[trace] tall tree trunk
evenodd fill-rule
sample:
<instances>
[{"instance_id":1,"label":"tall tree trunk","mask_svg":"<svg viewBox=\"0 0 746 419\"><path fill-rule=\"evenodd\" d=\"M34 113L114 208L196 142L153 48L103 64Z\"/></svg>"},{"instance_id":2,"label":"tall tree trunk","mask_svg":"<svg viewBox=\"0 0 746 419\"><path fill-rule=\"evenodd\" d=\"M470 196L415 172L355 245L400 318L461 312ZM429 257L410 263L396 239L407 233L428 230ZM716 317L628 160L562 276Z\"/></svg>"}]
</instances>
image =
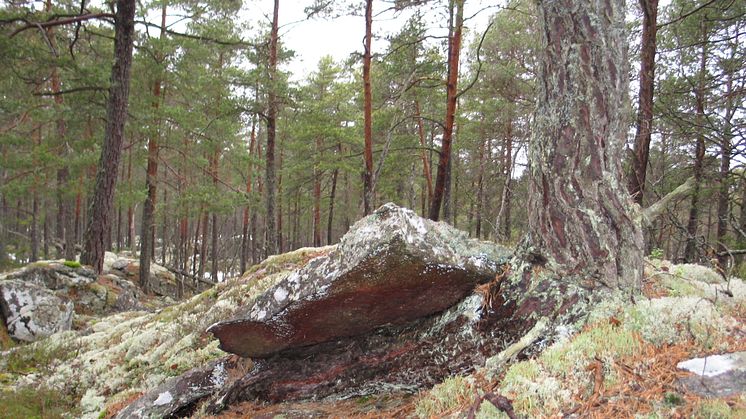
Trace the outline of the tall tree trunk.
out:
<instances>
[{"instance_id":1,"label":"tall tree trunk","mask_svg":"<svg viewBox=\"0 0 746 419\"><path fill-rule=\"evenodd\" d=\"M421 115L419 100L416 97L414 101L415 109L415 117L417 122L418 134L420 142L421 152L421 157L423 164L423 175L425 179L427 188L427 197L426 204L429 209L432 198L433 192L432 177L430 167L430 163L426 147L427 147L424 128L424 121Z\"/></svg>"},{"instance_id":2,"label":"tall tree trunk","mask_svg":"<svg viewBox=\"0 0 746 419\"><path fill-rule=\"evenodd\" d=\"M121 153L125 122L127 114L134 31L134 19L136 4L135 0L117 0L115 18L114 64L112 70L108 102L105 135L89 212L88 213L89 220L84 238L84 243L81 262L92 266L97 273L102 272L106 242L111 224L111 214L116 181Z\"/></svg>"},{"instance_id":3,"label":"tall tree trunk","mask_svg":"<svg viewBox=\"0 0 746 419\"><path fill-rule=\"evenodd\" d=\"M252 117L252 121L250 137L248 149L249 162L248 167L246 187L245 189L247 202L243 211L242 236L240 262L240 271L243 275L247 268L247 261L249 249L249 243L250 203L252 188L253 163L252 161L256 139L256 121L255 117Z\"/></svg>"},{"instance_id":4,"label":"tall tree trunk","mask_svg":"<svg viewBox=\"0 0 746 419\"><path fill-rule=\"evenodd\" d=\"M490 140L486 139L482 144L479 150L478 159L478 169L476 187L477 187L475 216L476 220L475 233L475 237L481 238L482 226L482 211L484 203L483 183L485 164L485 150Z\"/></svg>"},{"instance_id":5,"label":"tall tree trunk","mask_svg":"<svg viewBox=\"0 0 746 419\"><path fill-rule=\"evenodd\" d=\"M276 188L275 161L275 150L277 107L277 65L278 24L279 4L279 0L274 0L273 17L269 43L269 62L268 69L270 86L268 96L267 127L266 168L266 228L265 257L277 253L275 201Z\"/></svg>"},{"instance_id":6,"label":"tall tree trunk","mask_svg":"<svg viewBox=\"0 0 746 419\"><path fill-rule=\"evenodd\" d=\"M329 202L329 208L327 224L327 245L331 245L333 240L332 232L333 224L333 219L335 200L336 196L337 182L339 172L339 168L335 167L334 171L332 173L331 188ZM341 158L342 152L342 146L339 141L337 144L337 153Z\"/></svg>"},{"instance_id":7,"label":"tall tree trunk","mask_svg":"<svg viewBox=\"0 0 746 419\"><path fill-rule=\"evenodd\" d=\"M529 228L531 243L562 277L580 276L594 281L590 286L602 285L635 290L641 287L643 260L642 254L643 243L640 225L633 219L627 197L627 190L621 182L621 156L625 141L627 125L623 112L619 112L619 105L627 102L628 80L623 0L611 0L602 3L567 0L554 1L542 0L539 4L539 20L543 25L543 49L536 110L529 152Z\"/></svg>"},{"instance_id":8,"label":"tall tree trunk","mask_svg":"<svg viewBox=\"0 0 746 419\"><path fill-rule=\"evenodd\" d=\"M429 213L429 218L434 221L438 221L440 216L440 210L445 192L446 184L448 180L449 162L451 155L451 150L457 103L457 88L463 21L463 8L464 0L452 0L451 5L451 11L448 57L447 98L446 115L436 181Z\"/></svg>"},{"instance_id":9,"label":"tall tree trunk","mask_svg":"<svg viewBox=\"0 0 746 419\"><path fill-rule=\"evenodd\" d=\"M314 163L313 174L314 178L313 183L313 232L312 234L314 247L321 247L321 216L320 212L321 204L321 178L320 161L322 157L321 153L322 145L321 138L320 136L316 138L315 144L316 148L315 154L318 160Z\"/></svg>"},{"instance_id":10,"label":"tall tree trunk","mask_svg":"<svg viewBox=\"0 0 746 419\"><path fill-rule=\"evenodd\" d=\"M198 274L200 279L204 279L204 275L206 267L207 259L207 255L208 249L207 244L209 229L209 214L207 210L203 210L202 215L202 219L201 224L202 226L200 246L199 270Z\"/></svg>"},{"instance_id":11,"label":"tall tree trunk","mask_svg":"<svg viewBox=\"0 0 746 419\"><path fill-rule=\"evenodd\" d=\"M628 177L628 189L636 203L642 205L645 186L646 174L648 164L653 118L653 104L657 25L658 0L639 0L639 4L643 14L641 49L640 87L638 101L638 109L636 125L636 132L632 160Z\"/></svg>"},{"instance_id":12,"label":"tall tree trunk","mask_svg":"<svg viewBox=\"0 0 746 419\"><path fill-rule=\"evenodd\" d=\"M718 264L721 269L726 269L729 258L727 246L725 244L730 215L729 196L730 184L729 180L732 146L733 128L732 119L737 109L733 104L733 77L730 73L726 82L726 102L723 133L720 142L721 163L720 167L717 210L717 233L716 237L718 252Z\"/></svg>"},{"instance_id":13,"label":"tall tree trunk","mask_svg":"<svg viewBox=\"0 0 746 419\"><path fill-rule=\"evenodd\" d=\"M698 240L697 235L699 219L699 202L703 172L705 149L705 136L703 126L705 119L704 109L705 105L705 83L708 48L707 28L704 18L700 24L702 35L702 46L698 79L698 85L695 91L696 113L696 128L697 136L695 154L695 159L693 167L693 175L695 182L691 195L691 200L687 228L687 237L685 251L685 257L686 261L692 263L697 261L698 257Z\"/></svg>"},{"instance_id":14,"label":"tall tree trunk","mask_svg":"<svg viewBox=\"0 0 746 419\"><path fill-rule=\"evenodd\" d=\"M143 292L148 293L150 287L148 282L150 275L150 268L152 251L155 246L153 239L155 227L155 212L157 196L157 183L160 125L160 119L158 115L161 98L162 77L159 73L154 82L152 92L153 96L152 109L155 123L148 140L148 152L146 176L147 197L143 207L141 231L141 242L139 264L139 276ZM167 11L167 3L163 2L161 12L161 19L160 38L163 39L165 35ZM156 53L157 64L161 65L163 58L160 53Z\"/></svg>"},{"instance_id":15,"label":"tall tree trunk","mask_svg":"<svg viewBox=\"0 0 746 419\"><path fill-rule=\"evenodd\" d=\"M62 165L57 171L57 191L58 207L57 230L58 239L64 244L64 258L68 260L75 260L75 234L73 230L70 209L69 187L68 183L69 177L69 168L67 164L69 145L67 142L67 129L66 122L63 116L64 99L60 93L61 89L61 82L58 67L53 67L50 79L51 83L51 89L54 94L55 109L60 114L57 116L56 127L58 139L62 147L61 155ZM53 50L56 52L56 39L54 33L54 27L48 27L46 30L46 36ZM47 0L46 5L47 12L52 12L52 7L51 0Z\"/></svg>"},{"instance_id":16,"label":"tall tree trunk","mask_svg":"<svg viewBox=\"0 0 746 419\"><path fill-rule=\"evenodd\" d=\"M364 215L371 214L373 202L373 162L372 145L373 141L372 136L372 94L371 75L372 47L372 6L373 0L366 0L365 19L365 34L363 62L364 114L364 146L363 203Z\"/></svg>"}]
</instances>

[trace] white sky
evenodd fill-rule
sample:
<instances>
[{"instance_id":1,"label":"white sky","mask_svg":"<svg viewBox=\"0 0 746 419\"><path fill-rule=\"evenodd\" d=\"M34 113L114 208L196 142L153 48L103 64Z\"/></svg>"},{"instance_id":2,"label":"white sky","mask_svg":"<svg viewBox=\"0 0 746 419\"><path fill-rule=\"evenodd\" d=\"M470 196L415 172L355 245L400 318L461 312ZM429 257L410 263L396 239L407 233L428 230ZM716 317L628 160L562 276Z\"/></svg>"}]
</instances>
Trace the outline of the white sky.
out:
<instances>
[{"instance_id":1,"label":"white sky","mask_svg":"<svg viewBox=\"0 0 746 419\"><path fill-rule=\"evenodd\" d=\"M296 57L287 67L293 74L293 80L300 80L316 69L319 59L326 55L331 55L337 62L345 59L355 52L362 53L365 24L363 16L344 16L332 18L315 18L311 20L305 20L304 8L312 4L313 0L294 1L281 0L279 12L281 42L288 48L295 51ZM374 17L373 28L374 32L373 47L374 52L381 52L386 48L387 42L384 38L399 31L408 18L412 15L412 11L401 12L385 11L392 2L374 1L373 10ZM466 26L474 33L480 34L487 25L490 16L497 11L495 4L503 2L480 0L466 0L465 7ZM434 35L447 35L447 14L444 1L432 1L433 5L419 6ZM248 20L255 22L261 20L269 22L272 16L273 0L247 0L244 5L244 15L255 17ZM472 37L468 35L463 43L464 49Z\"/></svg>"}]
</instances>

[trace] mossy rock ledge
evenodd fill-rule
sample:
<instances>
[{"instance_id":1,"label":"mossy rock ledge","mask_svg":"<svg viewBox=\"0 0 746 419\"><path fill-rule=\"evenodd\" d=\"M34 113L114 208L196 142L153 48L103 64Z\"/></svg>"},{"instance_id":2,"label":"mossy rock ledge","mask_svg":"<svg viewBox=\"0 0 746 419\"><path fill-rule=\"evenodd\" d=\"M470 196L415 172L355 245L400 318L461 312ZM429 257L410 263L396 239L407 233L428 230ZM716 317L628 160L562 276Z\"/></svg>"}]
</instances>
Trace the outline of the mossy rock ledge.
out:
<instances>
[{"instance_id":1,"label":"mossy rock ledge","mask_svg":"<svg viewBox=\"0 0 746 419\"><path fill-rule=\"evenodd\" d=\"M494 328L484 324L483 295L474 291L476 286L494 280L512 255L509 250L496 244L469 239L467 234L445 224L422 219L410 210L388 203L354 225L332 252L314 259L286 276L250 305L240 308L233 319L217 322L207 329L220 340L220 348L233 354L168 380L121 411L118 417L180 416L189 414L198 406L214 413L234 403L247 400L280 401L361 396L385 389L412 392L437 383L447 376L473 370L502 349Z\"/></svg>"}]
</instances>

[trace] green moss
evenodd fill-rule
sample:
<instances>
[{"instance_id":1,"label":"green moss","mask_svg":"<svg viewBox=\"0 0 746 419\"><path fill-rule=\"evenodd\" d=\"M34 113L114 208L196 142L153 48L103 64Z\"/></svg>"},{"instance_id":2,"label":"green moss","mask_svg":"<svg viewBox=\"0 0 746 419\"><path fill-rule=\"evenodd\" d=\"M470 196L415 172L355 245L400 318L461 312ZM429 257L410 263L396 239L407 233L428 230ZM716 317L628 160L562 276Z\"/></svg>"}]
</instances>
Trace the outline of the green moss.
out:
<instances>
[{"instance_id":1,"label":"green moss","mask_svg":"<svg viewBox=\"0 0 746 419\"><path fill-rule=\"evenodd\" d=\"M668 276L661 282L669 291L670 296L676 297L693 296L702 296L703 294L702 290L686 280L679 277L672 276Z\"/></svg>"},{"instance_id":2,"label":"green moss","mask_svg":"<svg viewBox=\"0 0 746 419\"><path fill-rule=\"evenodd\" d=\"M43 387L36 387L34 388L24 387L13 391L4 392L0 393L0 418L57 418L78 417L77 400L59 391Z\"/></svg>"},{"instance_id":3,"label":"green moss","mask_svg":"<svg viewBox=\"0 0 746 419\"><path fill-rule=\"evenodd\" d=\"M695 418L708 419L729 419L734 417L731 409L725 401L719 400L707 400L702 403L697 410L694 415Z\"/></svg>"},{"instance_id":4,"label":"green moss","mask_svg":"<svg viewBox=\"0 0 746 419\"><path fill-rule=\"evenodd\" d=\"M70 260L66 260L62 263L66 266L72 268L79 268L82 266L79 262Z\"/></svg>"},{"instance_id":5,"label":"green moss","mask_svg":"<svg viewBox=\"0 0 746 419\"><path fill-rule=\"evenodd\" d=\"M553 374L564 377L571 373L585 369L589 362L596 357L605 358L618 358L631 355L640 349L640 340L633 331L607 323L603 323L591 329L578 335L568 343L554 345L543 353L540 358L541 363Z\"/></svg>"},{"instance_id":6,"label":"green moss","mask_svg":"<svg viewBox=\"0 0 746 419\"><path fill-rule=\"evenodd\" d=\"M45 340L25 346L17 348L8 354L5 364L5 371L12 374L27 374L37 372L45 372L49 370L53 361L64 361L75 356L74 349L62 344L54 344Z\"/></svg>"},{"instance_id":7,"label":"green moss","mask_svg":"<svg viewBox=\"0 0 746 419\"><path fill-rule=\"evenodd\" d=\"M535 360L527 360L529 361L524 361L514 364L507 370L503 379L503 383L506 385L510 385L522 382L523 380L531 381L535 380L540 374L540 367Z\"/></svg>"},{"instance_id":8,"label":"green moss","mask_svg":"<svg viewBox=\"0 0 746 419\"><path fill-rule=\"evenodd\" d=\"M474 395L474 386L468 379L461 376L447 377L447 379L434 387L422 398L416 404L415 412L417 416L426 418L443 416L443 414L460 406L472 399Z\"/></svg>"}]
</instances>

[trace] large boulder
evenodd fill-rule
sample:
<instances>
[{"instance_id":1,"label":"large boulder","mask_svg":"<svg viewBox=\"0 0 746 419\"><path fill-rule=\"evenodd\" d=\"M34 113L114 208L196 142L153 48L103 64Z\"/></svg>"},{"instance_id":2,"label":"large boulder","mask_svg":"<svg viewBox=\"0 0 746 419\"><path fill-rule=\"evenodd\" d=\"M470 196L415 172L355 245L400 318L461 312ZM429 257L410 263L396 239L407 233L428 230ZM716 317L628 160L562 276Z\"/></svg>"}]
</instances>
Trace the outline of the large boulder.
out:
<instances>
[{"instance_id":1,"label":"large boulder","mask_svg":"<svg viewBox=\"0 0 746 419\"><path fill-rule=\"evenodd\" d=\"M31 342L71 328L73 317L73 305L71 301L59 297L52 291L35 283L14 279L0 281L0 311L5 322L9 334L14 338L22 341Z\"/></svg>"},{"instance_id":2,"label":"large boulder","mask_svg":"<svg viewBox=\"0 0 746 419\"><path fill-rule=\"evenodd\" d=\"M493 280L500 264L506 263L509 252L498 246L468 238L467 234L444 223L437 223L418 217L413 211L387 203L369 216L356 223L342 239L338 247L328 255L312 260L303 268L284 279L235 319L217 323L208 329L219 339L221 349L246 357L265 357L285 349L306 346L339 338L364 334L385 325L400 325L445 310L471 293L476 285Z\"/></svg>"}]
</instances>

